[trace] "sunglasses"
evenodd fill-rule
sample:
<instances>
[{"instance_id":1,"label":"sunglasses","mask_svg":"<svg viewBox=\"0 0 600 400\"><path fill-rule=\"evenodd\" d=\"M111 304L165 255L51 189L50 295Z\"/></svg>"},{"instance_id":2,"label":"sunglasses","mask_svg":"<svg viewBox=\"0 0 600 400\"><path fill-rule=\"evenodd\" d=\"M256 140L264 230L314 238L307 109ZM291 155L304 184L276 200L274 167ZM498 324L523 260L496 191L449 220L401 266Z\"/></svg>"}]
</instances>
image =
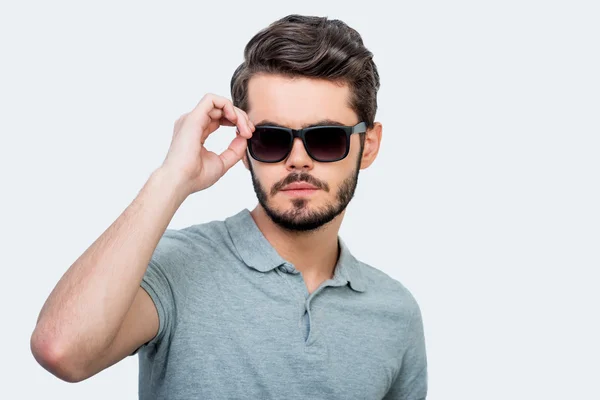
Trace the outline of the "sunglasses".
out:
<instances>
[{"instance_id":1,"label":"sunglasses","mask_svg":"<svg viewBox=\"0 0 600 400\"><path fill-rule=\"evenodd\" d=\"M297 130L278 126L258 125L248 141L248 149L251 156L258 161L268 163L276 163L286 159L292 149L295 137L301 139L308 155L317 162L333 162L341 160L348 155L350 146L350 136L355 133L366 133L366 122L361 122L353 126L315 126Z\"/></svg>"}]
</instances>

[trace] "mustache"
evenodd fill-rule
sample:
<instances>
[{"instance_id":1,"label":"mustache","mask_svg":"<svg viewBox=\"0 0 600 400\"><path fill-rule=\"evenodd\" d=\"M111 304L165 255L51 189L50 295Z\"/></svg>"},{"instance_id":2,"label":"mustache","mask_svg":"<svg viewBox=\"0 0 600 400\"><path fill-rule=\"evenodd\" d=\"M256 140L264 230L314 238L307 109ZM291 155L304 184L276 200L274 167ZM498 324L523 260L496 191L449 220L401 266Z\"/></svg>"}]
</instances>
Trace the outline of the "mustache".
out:
<instances>
[{"instance_id":1,"label":"mustache","mask_svg":"<svg viewBox=\"0 0 600 400\"><path fill-rule=\"evenodd\" d=\"M329 193L329 186L327 183L319 181L311 175L305 172L301 172L303 173L291 174L289 175L281 181L273 185L271 192L271 196L275 195L279 191L285 186L292 183L299 182L305 182L325 191Z\"/></svg>"}]
</instances>

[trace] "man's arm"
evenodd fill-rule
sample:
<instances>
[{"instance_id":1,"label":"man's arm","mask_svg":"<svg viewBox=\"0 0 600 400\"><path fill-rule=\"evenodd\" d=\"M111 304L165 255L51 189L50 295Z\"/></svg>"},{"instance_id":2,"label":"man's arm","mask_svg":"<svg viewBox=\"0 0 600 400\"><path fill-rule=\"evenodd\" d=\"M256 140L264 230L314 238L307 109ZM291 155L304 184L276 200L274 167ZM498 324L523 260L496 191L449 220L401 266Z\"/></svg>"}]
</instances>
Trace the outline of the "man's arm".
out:
<instances>
[{"instance_id":1,"label":"man's arm","mask_svg":"<svg viewBox=\"0 0 600 400\"><path fill-rule=\"evenodd\" d=\"M150 340L158 330L157 312L152 301L140 284L152 255L162 235L176 211L185 199L185 194L177 189L177 178L158 168L152 175L135 199L109 228L81 255L62 277L43 306L30 341L33 355L43 367L62 379L71 382L83 380L125 357L128 351Z\"/></svg>"},{"instance_id":2,"label":"man's arm","mask_svg":"<svg viewBox=\"0 0 600 400\"><path fill-rule=\"evenodd\" d=\"M152 256L170 221L179 207L190 194L206 189L215 183L244 156L248 140L252 135L254 128L246 113L224 97L206 94L192 111L183 115L176 121L170 147L162 166L154 172L135 199L119 217L74 263L61 278L43 306L30 342L33 355L42 366L60 378L69 381L83 380L109 365L118 361L157 334L160 314L149 296L140 286ZM237 126L237 135L220 155L204 148L205 140L222 125Z\"/></svg>"},{"instance_id":3,"label":"man's arm","mask_svg":"<svg viewBox=\"0 0 600 400\"><path fill-rule=\"evenodd\" d=\"M418 304L414 310L404 338L406 342L406 349L402 357L401 367L390 389L383 400L425 400L427 396L428 386L428 377L426 347L422 315Z\"/></svg>"}]
</instances>

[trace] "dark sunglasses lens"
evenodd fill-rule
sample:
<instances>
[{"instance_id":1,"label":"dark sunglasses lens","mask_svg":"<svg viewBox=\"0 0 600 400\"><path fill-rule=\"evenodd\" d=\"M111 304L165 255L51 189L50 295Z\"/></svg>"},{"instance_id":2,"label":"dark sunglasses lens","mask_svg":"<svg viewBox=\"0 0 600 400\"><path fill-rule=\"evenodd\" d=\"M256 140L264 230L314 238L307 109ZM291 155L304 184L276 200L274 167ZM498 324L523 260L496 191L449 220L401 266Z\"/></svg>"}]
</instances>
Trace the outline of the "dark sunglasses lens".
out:
<instances>
[{"instance_id":1,"label":"dark sunglasses lens","mask_svg":"<svg viewBox=\"0 0 600 400\"><path fill-rule=\"evenodd\" d=\"M280 160L285 158L291 147L291 135L287 132L281 129L257 127L250 140L252 155L260 161L269 162Z\"/></svg>"},{"instance_id":2,"label":"dark sunglasses lens","mask_svg":"<svg viewBox=\"0 0 600 400\"><path fill-rule=\"evenodd\" d=\"M343 129L334 127L328 127L326 128L318 128L306 132L306 143L308 152L317 160L322 161L331 161L340 159L346 154L347 138L345 131Z\"/></svg>"}]
</instances>

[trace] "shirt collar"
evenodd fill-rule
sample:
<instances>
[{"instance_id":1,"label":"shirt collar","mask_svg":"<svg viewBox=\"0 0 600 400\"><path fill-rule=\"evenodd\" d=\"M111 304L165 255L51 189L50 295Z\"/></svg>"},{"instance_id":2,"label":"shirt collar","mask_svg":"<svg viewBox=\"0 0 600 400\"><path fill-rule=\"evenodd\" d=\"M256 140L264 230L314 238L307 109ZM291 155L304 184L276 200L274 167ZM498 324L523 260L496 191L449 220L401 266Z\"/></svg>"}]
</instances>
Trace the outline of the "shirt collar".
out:
<instances>
[{"instance_id":1,"label":"shirt collar","mask_svg":"<svg viewBox=\"0 0 600 400\"><path fill-rule=\"evenodd\" d=\"M239 255L246 265L260 272L267 272L283 265L293 268L287 261L280 256L275 249L265 237L256 224L248 209L244 209L236 214L225 219L225 224L232 239L234 245ZM361 264L351 253L348 247L342 239L338 236L338 241L340 248L340 255L334 271L334 279L339 279L349 284L352 289L359 292L365 291L366 287L366 283L361 271Z\"/></svg>"}]
</instances>

